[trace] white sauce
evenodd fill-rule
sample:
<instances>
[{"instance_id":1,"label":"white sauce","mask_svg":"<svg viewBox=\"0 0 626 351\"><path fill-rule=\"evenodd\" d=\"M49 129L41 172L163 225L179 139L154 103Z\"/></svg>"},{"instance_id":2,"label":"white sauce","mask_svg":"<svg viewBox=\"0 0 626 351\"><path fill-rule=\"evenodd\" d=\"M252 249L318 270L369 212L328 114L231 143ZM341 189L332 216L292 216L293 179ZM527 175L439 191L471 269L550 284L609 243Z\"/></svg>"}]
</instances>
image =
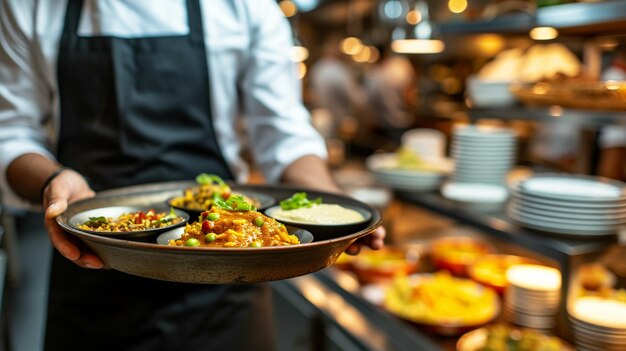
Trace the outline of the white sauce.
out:
<instances>
[{"instance_id":1,"label":"white sauce","mask_svg":"<svg viewBox=\"0 0 626 351\"><path fill-rule=\"evenodd\" d=\"M302 208L291 210L283 210L279 208L271 213L271 216L279 220L311 224L346 224L359 222L365 219L363 215L356 211L334 204L318 204L308 208Z\"/></svg>"}]
</instances>

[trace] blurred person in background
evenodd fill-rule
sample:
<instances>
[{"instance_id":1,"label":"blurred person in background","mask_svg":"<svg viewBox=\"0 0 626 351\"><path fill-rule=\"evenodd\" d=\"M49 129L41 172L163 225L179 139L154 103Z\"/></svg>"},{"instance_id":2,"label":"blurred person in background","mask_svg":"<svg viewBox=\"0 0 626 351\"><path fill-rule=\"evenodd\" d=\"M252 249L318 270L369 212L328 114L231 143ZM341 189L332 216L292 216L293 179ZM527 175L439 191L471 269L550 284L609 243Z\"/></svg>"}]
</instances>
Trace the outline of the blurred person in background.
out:
<instances>
[{"instance_id":1,"label":"blurred person in background","mask_svg":"<svg viewBox=\"0 0 626 351\"><path fill-rule=\"evenodd\" d=\"M337 36L332 36L324 42L322 55L312 66L309 78L312 97L312 103L314 123L318 126L326 138L350 139L363 122L361 118L364 110L365 102L362 89L358 82L357 77L353 69L347 61L345 56L340 51L340 42Z\"/></svg>"},{"instance_id":2,"label":"blurred person in background","mask_svg":"<svg viewBox=\"0 0 626 351\"><path fill-rule=\"evenodd\" d=\"M413 126L415 119L415 106L417 99L417 80L416 73L410 61L404 56L394 54L386 47L380 46L379 50L381 56L378 62L366 72L364 84L370 113L376 131L397 141L405 130Z\"/></svg>"},{"instance_id":3,"label":"blurred person in background","mask_svg":"<svg viewBox=\"0 0 626 351\"><path fill-rule=\"evenodd\" d=\"M106 268L100 258L62 230L53 219L75 201L94 196L97 191L123 186L175 180L189 180L204 171L244 183L247 177L247 165L240 159L241 144L234 131L237 118L244 116L255 162L269 182L282 182L331 191L339 191L325 163L326 152L323 140L310 124L310 117L300 100L300 87L288 52L293 44L289 26L274 0L227 1L159 0L144 2L103 0L27 1L0 0L0 185L5 206L42 205L45 210L45 230L41 227L41 235L48 235L55 249L51 266L45 350L272 350L273 342L271 298L268 285L203 285L166 282L138 277ZM365 240L374 248L382 247L383 228ZM42 214L30 214L17 220L30 223L44 223ZM347 250L358 253L358 245Z\"/></svg>"}]
</instances>

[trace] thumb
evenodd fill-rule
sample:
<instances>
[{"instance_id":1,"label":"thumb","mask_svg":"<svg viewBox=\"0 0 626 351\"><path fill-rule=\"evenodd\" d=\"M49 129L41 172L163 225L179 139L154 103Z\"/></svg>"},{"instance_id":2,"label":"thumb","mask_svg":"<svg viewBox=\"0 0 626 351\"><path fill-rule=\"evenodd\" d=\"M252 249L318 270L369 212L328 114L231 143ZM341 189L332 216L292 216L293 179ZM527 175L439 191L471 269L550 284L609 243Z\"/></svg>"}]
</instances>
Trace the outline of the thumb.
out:
<instances>
[{"instance_id":1,"label":"thumb","mask_svg":"<svg viewBox=\"0 0 626 351\"><path fill-rule=\"evenodd\" d=\"M50 187L49 199L48 207L46 208L45 215L46 219L51 219L63 213L67 208L69 196L70 194L68 189L64 187Z\"/></svg>"}]
</instances>

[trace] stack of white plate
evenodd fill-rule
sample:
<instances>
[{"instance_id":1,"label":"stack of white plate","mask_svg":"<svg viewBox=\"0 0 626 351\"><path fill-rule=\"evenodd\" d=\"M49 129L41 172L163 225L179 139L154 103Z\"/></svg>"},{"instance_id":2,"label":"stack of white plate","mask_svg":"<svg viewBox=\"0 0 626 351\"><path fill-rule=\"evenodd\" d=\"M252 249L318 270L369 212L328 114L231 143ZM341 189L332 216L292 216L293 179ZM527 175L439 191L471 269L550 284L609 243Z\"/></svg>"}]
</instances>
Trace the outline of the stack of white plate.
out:
<instances>
[{"instance_id":1,"label":"stack of white plate","mask_svg":"<svg viewBox=\"0 0 626 351\"><path fill-rule=\"evenodd\" d=\"M395 153L382 153L370 156L366 161L366 168L371 171L376 183L396 190L415 192L431 191L439 188L445 177L450 167L450 161L443 159L436 163L428 163L432 170L427 169L421 170L406 169L398 168L397 157Z\"/></svg>"},{"instance_id":2,"label":"stack of white plate","mask_svg":"<svg viewBox=\"0 0 626 351\"><path fill-rule=\"evenodd\" d=\"M560 299L561 277L560 272L554 268L538 265L522 264L513 266L507 270L506 275L508 285L505 293L503 313L504 318L511 323L526 327L538 329L549 329L555 326L555 315L558 309Z\"/></svg>"},{"instance_id":3,"label":"stack of white plate","mask_svg":"<svg viewBox=\"0 0 626 351\"><path fill-rule=\"evenodd\" d=\"M582 297L575 300L570 310L570 321L572 326L574 339L577 350L586 351L621 351L626 350L626 303L620 301L605 299L598 297Z\"/></svg>"},{"instance_id":4,"label":"stack of white plate","mask_svg":"<svg viewBox=\"0 0 626 351\"><path fill-rule=\"evenodd\" d=\"M515 135L510 129L475 126L465 126L454 129L451 153L455 166L452 178L453 182L500 184L505 184L507 175L514 161L516 142Z\"/></svg>"},{"instance_id":5,"label":"stack of white plate","mask_svg":"<svg viewBox=\"0 0 626 351\"><path fill-rule=\"evenodd\" d=\"M587 236L610 235L615 234L622 226L626 225L626 184L597 177L577 175L546 174L531 177L512 185L510 189L511 196L507 208L507 215L522 226L543 231L574 236Z\"/></svg>"}]
</instances>

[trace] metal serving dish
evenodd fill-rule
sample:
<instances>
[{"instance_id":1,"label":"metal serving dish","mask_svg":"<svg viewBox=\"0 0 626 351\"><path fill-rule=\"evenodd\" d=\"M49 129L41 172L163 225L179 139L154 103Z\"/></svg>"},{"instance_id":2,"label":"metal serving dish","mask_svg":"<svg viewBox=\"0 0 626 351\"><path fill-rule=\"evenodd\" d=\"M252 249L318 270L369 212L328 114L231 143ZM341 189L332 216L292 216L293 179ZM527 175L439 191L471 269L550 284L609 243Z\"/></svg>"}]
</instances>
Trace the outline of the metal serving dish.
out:
<instances>
[{"instance_id":1,"label":"metal serving dish","mask_svg":"<svg viewBox=\"0 0 626 351\"><path fill-rule=\"evenodd\" d=\"M56 218L58 224L67 232L77 237L99 256L110 268L134 275L161 280L179 282L212 284L235 283L245 283L280 280L315 272L332 264L345 249L356 240L371 233L382 223L381 213L369 205L345 196L294 187L256 185L232 185L233 191L250 191L267 194L276 198L286 198L299 191L305 191L312 196L321 197L328 201L342 205L355 206L367 209L372 213L371 219L364 229L350 234L334 236L325 240L291 246L254 248L194 248L159 245L155 243L138 242L118 239L85 233L69 225L68 220L77 213L96 208L123 205L134 206L162 204L169 198L181 193L182 189L195 185L192 181L149 184L122 188L101 192L96 197L71 204L65 212ZM318 234L311 231L315 238Z\"/></svg>"}]
</instances>

